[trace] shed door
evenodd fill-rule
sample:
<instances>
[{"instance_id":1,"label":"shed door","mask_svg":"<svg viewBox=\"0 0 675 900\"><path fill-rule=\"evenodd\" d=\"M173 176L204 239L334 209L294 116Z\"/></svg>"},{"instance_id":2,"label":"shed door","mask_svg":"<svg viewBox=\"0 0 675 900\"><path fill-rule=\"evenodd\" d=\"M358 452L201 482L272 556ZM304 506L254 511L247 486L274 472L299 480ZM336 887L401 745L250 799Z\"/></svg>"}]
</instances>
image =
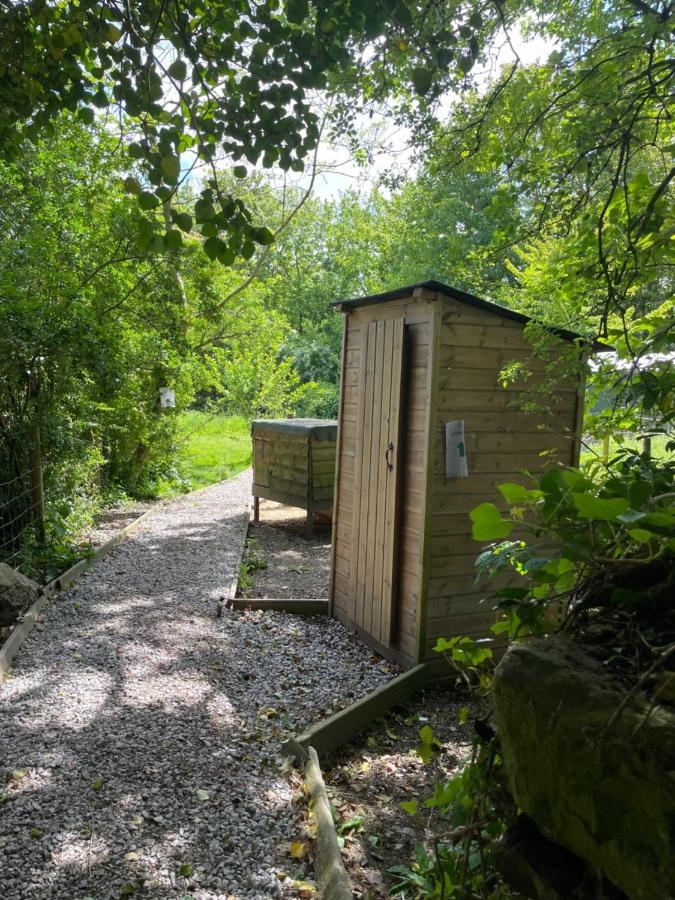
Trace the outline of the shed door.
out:
<instances>
[{"instance_id":1,"label":"shed door","mask_svg":"<svg viewBox=\"0 0 675 900\"><path fill-rule=\"evenodd\" d=\"M405 326L402 319L372 321L362 329L362 338L355 463L352 548L350 573L355 623L386 648L392 644L395 625L395 546L397 515L400 429Z\"/></svg>"}]
</instances>

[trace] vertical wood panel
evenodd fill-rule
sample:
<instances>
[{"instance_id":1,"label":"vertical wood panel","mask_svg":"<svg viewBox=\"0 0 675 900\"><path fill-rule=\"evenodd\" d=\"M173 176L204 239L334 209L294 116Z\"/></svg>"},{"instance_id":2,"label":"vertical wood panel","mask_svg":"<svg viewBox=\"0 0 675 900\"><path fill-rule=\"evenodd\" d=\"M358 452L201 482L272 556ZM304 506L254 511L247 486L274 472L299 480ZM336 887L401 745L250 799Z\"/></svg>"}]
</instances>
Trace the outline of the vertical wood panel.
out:
<instances>
[{"instance_id":1,"label":"vertical wood panel","mask_svg":"<svg viewBox=\"0 0 675 900\"><path fill-rule=\"evenodd\" d=\"M404 324L402 319L380 319L369 322L362 330L360 388L354 468L350 573L350 590L354 599L353 622L387 648L392 645L394 616L392 610L395 592L395 550L398 494L401 394L403 375L403 352ZM391 471L387 463L387 446L393 444Z\"/></svg>"},{"instance_id":2,"label":"vertical wood panel","mask_svg":"<svg viewBox=\"0 0 675 900\"><path fill-rule=\"evenodd\" d=\"M383 582L383 560L385 539L385 516L387 471L385 459L388 437L390 406L391 362L391 338L393 323L389 321L382 321L378 323L379 391L379 439L376 452L378 461L377 493L374 501L376 505L376 522L373 540L373 558L372 562L373 584L373 598L370 630L373 635L379 635L382 616L382 605L385 601L385 594Z\"/></svg>"},{"instance_id":3,"label":"vertical wood panel","mask_svg":"<svg viewBox=\"0 0 675 900\"><path fill-rule=\"evenodd\" d=\"M356 586L355 601L356 607L355 622L363 628L366 584L366 571L368 544L368 526L372 433L373 427L372 416L376 339L376 322L370 322L366 334L367 345L365 371L365 387L363 401L361 472L361 485L360 494L355 498L359 511L359 538L354 557L356 564Z\"/></svg>"},{"instance_id":4,"label":"vertical wood panel","mask_svg":"<svg viewBox=\"0 0 675 900\"><path fill-rule=\"evenodd\" d=\"M402 411L402 399L405 352L405 327L403 319L398 319L393 324L390 394L390 405L388 419L387 445L393 442L394 448L392 459L393 467L390 471L386 465L386 495L384 520L382 524L385 539L383 565L383 583L381 615L379 638L381 644L388 647L392 643L397 622L395 607L397 596L395 572L397 554L400 483L403 455L401 451L403 418Z\"/></svg>"},{"instance_id":5,"label":"vertical wood panel","mask_svg":"<svg viewBox=\"0 0 675 900\"><path fill-rule=\"evenodd\" d=\"M352 541L350 557L350 589L351 617L354 622L358 621L358 603L357 599L358 587L358 575L359 547L361 531L361 495L363 475L364 455L364 433L367 369L368 345L368 330L362 327L360 331L360 358L358 402L356 416L356 437L355 464L353 488L354 490L352 507L353 513L353 522Z\"/></svg>"},{"instance_id":6,"label":"vertical wood panel","mask_svg":"<svg viewBox=\"0 0 675 900\"><path fill-rule=\"evenodd\" d=\"M374 609L381 604L381 584L376 583L375 574L376 541L379 529L378 512L379 483L382 476L383 461L380 452L383 428L382 409L384 324L383 320L372 323L375 347L372 380L373 399L372 404L369 483L368 496L368 521L367 544L365 549L364 610L362 626L368 633L374 633L373 628Z\"/></svg>"}]
</instances>

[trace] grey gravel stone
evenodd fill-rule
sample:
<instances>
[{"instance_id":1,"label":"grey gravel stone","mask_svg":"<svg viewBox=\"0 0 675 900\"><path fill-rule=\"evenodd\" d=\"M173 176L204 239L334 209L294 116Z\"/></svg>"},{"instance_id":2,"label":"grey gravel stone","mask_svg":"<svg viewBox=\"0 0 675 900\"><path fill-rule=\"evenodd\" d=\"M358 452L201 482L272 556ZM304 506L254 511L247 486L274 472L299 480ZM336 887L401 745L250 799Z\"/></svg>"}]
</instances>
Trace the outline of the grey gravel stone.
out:
<instances>
[{"instance_id":1,"label":"grey gravel stone","mask_svg":"<svg viewBox=\"0 0 675 900\"><path fill-rule=\"evenodd\" d=\"M298 837L291 785L282 772L280 746L292 734L388 681L395 672L334 620L301 618L279 613L229 612L216 619L217 603L230 589L250 491L250 472L238 477L163 505L118 550L98 561L70 590L58 596L44 612L44 628L33 632L17 658L11 679L0 688L0 898L35 900L117 900L127 884L139 895L155 898L285 898L297 896L291 878L277 879L278 869L306 877L279 847ZM193 866L187 881L179 869L184 862Z\"/></svg>"}]
</instances>

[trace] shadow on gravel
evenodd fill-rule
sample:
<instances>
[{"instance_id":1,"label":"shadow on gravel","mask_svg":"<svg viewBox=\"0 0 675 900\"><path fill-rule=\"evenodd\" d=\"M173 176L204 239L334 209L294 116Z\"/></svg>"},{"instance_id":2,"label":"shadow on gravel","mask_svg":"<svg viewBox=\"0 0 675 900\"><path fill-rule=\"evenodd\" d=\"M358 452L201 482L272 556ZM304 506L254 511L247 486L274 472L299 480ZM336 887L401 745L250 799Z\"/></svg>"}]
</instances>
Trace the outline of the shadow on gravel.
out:
<instances>
[{"instance_id":1,"label":"shadow on gravel","mask_svg":"<svg viewBox=\"0 0 675 900\"><path fill-rule=\"evenodd\" d=\"M125 896L176 897L276 896L275 845L290 838L293 820L288 789L278 778L275 756L282 735L279 720L278 677L267 683L257 665L266 655L286 652L273 634L246 617L215 619L216 598L227 573L218 563L224 552L223 529L228 517L222 514L215 522L166 527L166 534L142 533L104 560L45 612L45 625L25 647L14 679L3 688L0 718L2 779L0 785L0 896L5 900L36 898L106 900ZM294 684L306 680L305 669L289 658L287 668Z\"/></svg>"}]
</instances>

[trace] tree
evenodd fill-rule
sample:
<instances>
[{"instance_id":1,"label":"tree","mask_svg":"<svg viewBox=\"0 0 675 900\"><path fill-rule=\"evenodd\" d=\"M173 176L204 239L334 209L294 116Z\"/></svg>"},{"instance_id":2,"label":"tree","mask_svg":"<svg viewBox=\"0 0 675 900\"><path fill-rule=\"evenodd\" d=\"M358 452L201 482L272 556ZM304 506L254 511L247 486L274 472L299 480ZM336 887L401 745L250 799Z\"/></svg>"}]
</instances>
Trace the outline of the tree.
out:
<instances>
[{"instance_id":1,"label":"tree","mask_svg":"<svg viewBox=\"0 0 675 900\"><path fill-rule=\"evenodd\" d=\"M245 162L300 172L320 139L321 117L312 100L318 90L330 96L373 98L377 81L401 73L423 96L432 85L425 67L431 58L448 73L452 61L459 60L453 79L463 78L479 51L478 25L483 21L472 4L419 3L414 0L376 0L370 3L348 0L328 4L318 0L270 0L206 6L199 0L130 3L110 0L52 5L43 0L5 5L0 12L0 154L20 153L21 140L45 133L64 108L77 113L85 123L93 123L99 109L120 121L125 141L129 131L136 133L128 151L142 169L143 181L128 180L142 210L150 210L170 201L186 177L180 155L190 152L205 168L204 186L192 209L213 256L228 264L239 254L250 258L257 244L268 244L272 237L268 227L253 222L248 206L220 187L216 165L219 155L236 162L235 175L246 176ZM167 236L146 227L145 246L161 251ZM343 106L335 121L342 131L350 128L350 117ZM434 39L444 52L430 51Z\"/></svg>"},{"instance_id":2,"label":"tree","mask_svg":"<svg viewBox=\"0 0 675 900\"><path fill-rule=\"evenodd\" d=\"M298 384L293 371L270 387L282 337L289 330L286 320L265 310L260 288L240 293L223 303L244 276L248 262L227 269L203 254L200 240L187 235L178 251L140 250L135 239L142 215L122 184L127 164L116 139L105 131L66 115L56 122L52 138L26 144L11 162L0 165L0 482L15 482L22 497L35 450L44 463L49 541L53 549L100 501L103 489L114 485L133 492L154 492L166 480L175 482L176 413L159 409L159 387L167 386L175 390L178 410L187 407L199 392L213 391L239 410L260 410L265 390L281 407ZM217 345L199 346L216 331L221 335ZM0 521L0 547L6 538ZM22 528L31 517L21 512Z\"/></svg>"},{"instance_id":3,"label":"tree","mask_svg":"<svg viewBox=\"0 0 675 900\"><path fill-rule=\"evenodd\" d=\"M603 332L610 312L619 312L658 267L666 267L673 219L671 183L675 175L671 145L673 138L671 99L675 70L669 51L672 10L667 4L618 3L588 12L582 4L570 3L550 9L540 2L529 7L537 15L531 30L558 43L545 66L507 67L484 97L474 94L461 101L437 145L447 165L470 166L481 171L498 171L504 184L519 192L526 214L518 240L552 236L567 236L570 255L577 256L589 277L602 279L605 302L597 310Z\"/></svg>"}]
</instances>

